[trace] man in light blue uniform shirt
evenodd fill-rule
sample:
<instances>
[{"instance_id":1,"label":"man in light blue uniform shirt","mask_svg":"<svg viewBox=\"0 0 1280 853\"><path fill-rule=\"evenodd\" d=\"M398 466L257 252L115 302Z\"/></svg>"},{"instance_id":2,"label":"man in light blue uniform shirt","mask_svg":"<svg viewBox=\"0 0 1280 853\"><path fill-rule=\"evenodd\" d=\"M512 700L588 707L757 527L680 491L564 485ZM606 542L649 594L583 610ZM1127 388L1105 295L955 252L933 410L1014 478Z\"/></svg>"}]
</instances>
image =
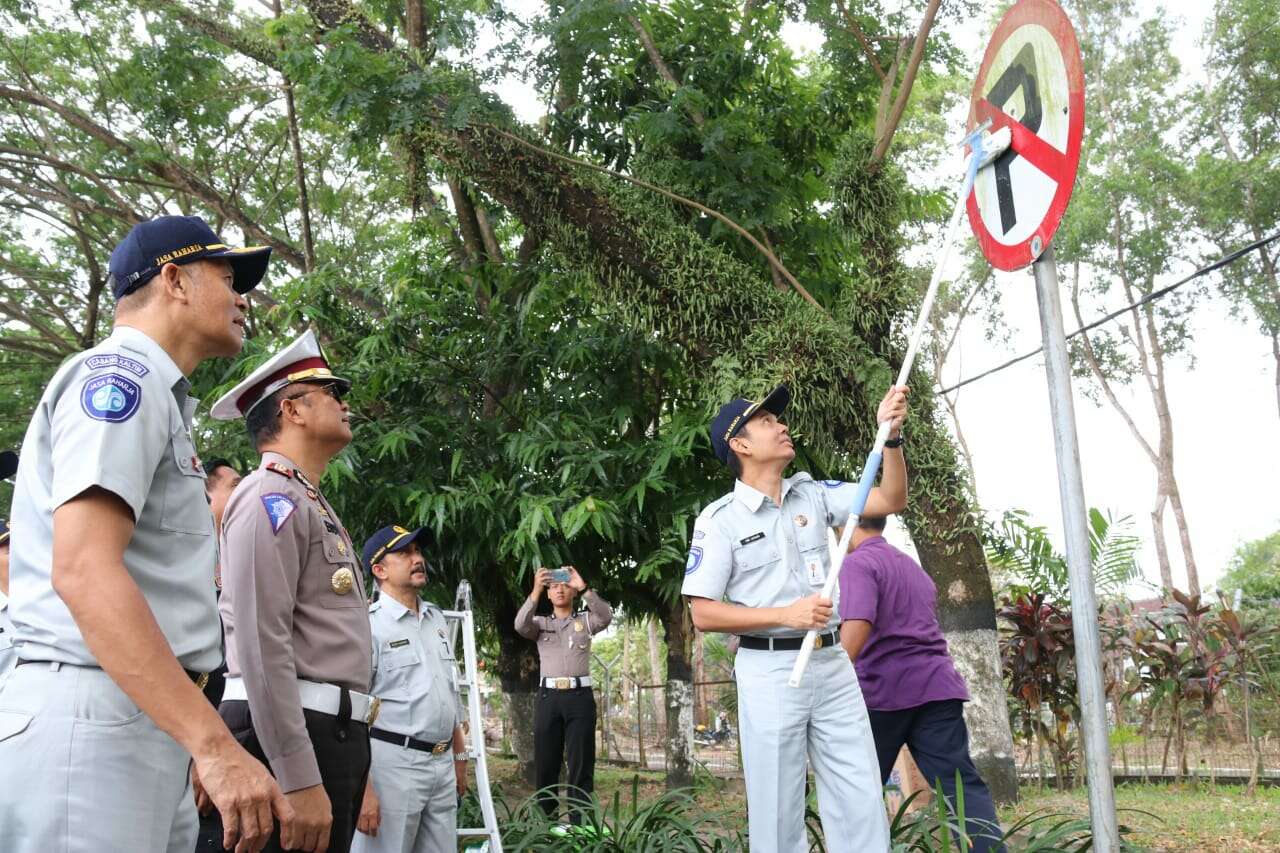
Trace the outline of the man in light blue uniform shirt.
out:
<instances>
[{"instance_id":1,"label":"man in light blue uniform shirt","mask_svg":"<svg viewBox=\"0 0 1280 853\"><path fill-rule=\"evenodd\" d=\"M838 481L815 482L807 473L782 476L796 454L788 429L781 417L791 396L781 385L759 401L736 399L721 407L709 430L716 455L738 477L733 491L706 507L695 522L682 592L689 599L695 627L740 635L735 665L751 853L803 853L809 849L804 828L806 761L813 767L826 848L831 853L864 853L889 849L889 834L873 738L853 667L837 639L838 620L831 600L820 595L829 567L827 529L847 522L857 485ZM906 472L899 430L906 413L906 389L893 388L879 406L878 420L893 423L880 486L870 491L866 514L899 512L906 504ZM801 687L790 688L788 680L806 630L822 630Z\"/></svg>"},{"instance_id":2,"label":"man in light blue uniform shirt","mask_svg":"<svg viewBox=\"0 0 1280 853\"><path fill-rule=\"evenodd\" d=\"M104 850L155 853L193 850L197 823L189 772L193 764L215 805L233 816L223 840L240 850L259 850L272 828L273 811L286 825L293 815L268 773L237 744L200 688L222 657L211 578L216 554L202 468L190 434L194 409L188 377L205 358L235 355L243 344L244 294L263 278L270 250L231 249L198 217L164 217L136 225L110 258L111 283L117 306L114 331L103 343L66 361L48 384L25 435L14 494L10 608L19 660L0 688L0 824L0 850L10 853Z\"/></svg>"},{"instance_id":3,"label":"man in light blue uniform shirt","mask_svg":"<svg viewBox=\"0 0 1280 853\"><path fill-rule=\"evenodd\" d=\"M428 565L420 549L426 529L413 530L390 525L376 532L365 544L362 557L379 587L380 597L369 608L373 645L374 680L371 691L381 702L377 725L370 730L372 762L357 832L351 850L355 853L450 853L457 850L456 821L457 797L465 792L467 767L462 723L464 716L457 684L457 671L447 624L440 607L419 598L427 579Z\"/></svg>"}]
</instances>

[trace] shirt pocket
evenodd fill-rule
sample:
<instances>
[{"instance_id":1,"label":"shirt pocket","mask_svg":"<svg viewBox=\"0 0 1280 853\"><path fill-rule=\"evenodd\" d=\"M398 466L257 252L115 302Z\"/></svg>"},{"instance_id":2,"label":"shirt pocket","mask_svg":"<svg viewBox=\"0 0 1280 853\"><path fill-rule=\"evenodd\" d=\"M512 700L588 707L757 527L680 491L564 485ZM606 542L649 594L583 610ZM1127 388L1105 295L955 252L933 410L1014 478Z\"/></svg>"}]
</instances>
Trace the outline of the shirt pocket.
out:
<instances>
[{"instance_id":1,"label":"shirt pocket","mask_svg":"<svg viewBox=\"0 0 1280 853\"><path fill-rule=\"evenodd\" d=\"M746 544L738 544L733 551L733 564L738 571L746 573L759 571L777 564L781 558L780 552L767 536Z\"/></svg>"},{"instance_id":2,"label":"shirt pocket","mask_svg":"<svg viewBox=\"0 0 1280 853\"><path fill-rule=\"evenodd\" d=\"M322 537L322 550L325 560L325 570L328 574L327 584L328 594L321 597L321 605L327 608L347 608L364 607L365 603L361 588L363 581L352 554L351 549L338 535L326 533Z\"/></svg>"},{"instance_id":3,"label":"shirt pocket","mask_svg":"<svg viewBox=\"0 0 1280 853\"><path fill-rule=\"evenodd\" d=\"M408 696L415 677L423 680L423 691L430 687L432 679L430 668L423 666L418 649L410 643L404 646L393 648L386 644L381 651L376 677L378 684L377 694L381 696Z\"/></svg>"},{"instance_id":4,"label":"shirt pocket","mask_svg":"<svg viewBox=\"0 0 1280 853\"><path fill-rule=\"evenodd\" d=\"M163 479L163 507L159 524L165 530L193 535L209 536L213 535L213 520L206 489L206 476L192 442L183 426L179 426L171 433L169 450L162 459L157 477Z\"/></svg>"},{"instance_id":5,"label":"shirt pocket","mask_svg":"<svg viewBox=\"0 0 1280 853\"><path fill-rule=\"evenodd\" d=\"M830 557L826 540L827 527L811 519L806 527L797 529L797 544L801 558L801 569L804 581L811 587L817 588L821 587L830 568L829 561Z\"/></svg>"}]
</instances>

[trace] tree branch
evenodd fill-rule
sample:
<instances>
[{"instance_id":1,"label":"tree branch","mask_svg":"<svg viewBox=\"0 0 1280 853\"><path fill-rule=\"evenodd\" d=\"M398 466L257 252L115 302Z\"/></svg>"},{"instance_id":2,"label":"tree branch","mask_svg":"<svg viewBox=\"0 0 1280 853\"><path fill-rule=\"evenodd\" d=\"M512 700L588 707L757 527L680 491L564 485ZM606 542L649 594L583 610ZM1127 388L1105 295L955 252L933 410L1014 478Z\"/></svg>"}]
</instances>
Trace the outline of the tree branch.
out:
<instances>
[{"instance_id":1,"label":"tree branch","mask_svg":"<svg viewBox=\"0 0 1280 853\"><path fill-rule=\"evenodd\" d=\"M925 44L934 22L941 0L930 0L915 38L914 44L895 103L882 135L877 141L870 160L873 165L882 162L888 151L904 111L923 57Z\"/></svg>"},{"instance_id":2,"label":"tree branch","mask_svg":"<svg viewBox=\"0 0 1280 853\"><path fill-rule=\"evenodd\" d=\"M886 73L880 64L875 54L873 47L864 32L850 13L844 0L834 0L846 23L846 27L856 38L862 47L864 54L874 71L882 82L888 79Z\"/></svg>"}]
</instances>

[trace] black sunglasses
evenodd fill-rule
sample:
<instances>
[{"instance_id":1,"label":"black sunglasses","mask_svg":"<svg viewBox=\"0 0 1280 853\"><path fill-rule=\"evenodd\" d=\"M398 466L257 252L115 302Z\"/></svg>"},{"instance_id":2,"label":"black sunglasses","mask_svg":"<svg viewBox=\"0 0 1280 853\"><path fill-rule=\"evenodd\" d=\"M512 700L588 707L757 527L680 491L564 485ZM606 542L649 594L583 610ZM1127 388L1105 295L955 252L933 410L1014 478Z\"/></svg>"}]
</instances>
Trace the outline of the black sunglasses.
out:
<instances>
[{"instance_id":1,"label":"black sunglasses","mask_svg":"<svg viewBox=\"0 0 1280 853\"><path fill-rule=\"evenodd\" d=\"M326 393L339 403L343 402L344 393L338 383L331 382L318 385L298 394L286 396L283 400L296 400L317 391L322 391ZM281 410L277 410L277 416L281 415Z\"/></svg>"}]
</instances>

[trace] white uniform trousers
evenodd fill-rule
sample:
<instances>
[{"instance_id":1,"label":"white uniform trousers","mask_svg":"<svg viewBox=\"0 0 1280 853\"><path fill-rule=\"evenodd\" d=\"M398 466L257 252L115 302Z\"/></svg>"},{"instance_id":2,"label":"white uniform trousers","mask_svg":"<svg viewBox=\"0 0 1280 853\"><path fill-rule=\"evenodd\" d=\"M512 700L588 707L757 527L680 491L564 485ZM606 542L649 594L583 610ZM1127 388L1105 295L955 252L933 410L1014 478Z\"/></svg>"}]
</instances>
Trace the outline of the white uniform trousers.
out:
<instances>
[{"instance_id":1,"label":"white uniform trousers","mask_svg":"<svg viewBox=\"0 0 1280 853\"><path fill-rule=\"evenodd\" d=\"M813 768L826 850L830 853L873 853L890 849L889 828L869 718L852 664L841 647L831 646L813 652L800 688L791 688L787 682L799 651L776 651L739 648L735 661L741 745L748 804L750 847L751 853L808 853L804 820L805 808L806 758Z\"/></svg>"},{"instance_id":2,"label":"white uniform trousers","mask_svg":"<svg viewBox=\"0 0 1280 853\"><path fill-rule=\"evenodd\" d=\"M192 853L199 824L189 780L190 756L133 703L106 673L98 668L28 662L15 668L0 686L0 804L0 849L8 853L98 853L102 851L128 851L132 853Z\"/></svg>"},{"instance_id":3,"label":"white uniform trousers","mask_svg":"<svg viewBox=\"0 0 1280 853\"><path fill-rule=\"evenodd\" d=\"M457 805L456 780L452 749L438 755L374 739L370 741L371 749L370 777L380 804L380 824L376 837L356 831L351 848L352 853L454 853L457 849Z\"/></svg>"}]
</instances>

